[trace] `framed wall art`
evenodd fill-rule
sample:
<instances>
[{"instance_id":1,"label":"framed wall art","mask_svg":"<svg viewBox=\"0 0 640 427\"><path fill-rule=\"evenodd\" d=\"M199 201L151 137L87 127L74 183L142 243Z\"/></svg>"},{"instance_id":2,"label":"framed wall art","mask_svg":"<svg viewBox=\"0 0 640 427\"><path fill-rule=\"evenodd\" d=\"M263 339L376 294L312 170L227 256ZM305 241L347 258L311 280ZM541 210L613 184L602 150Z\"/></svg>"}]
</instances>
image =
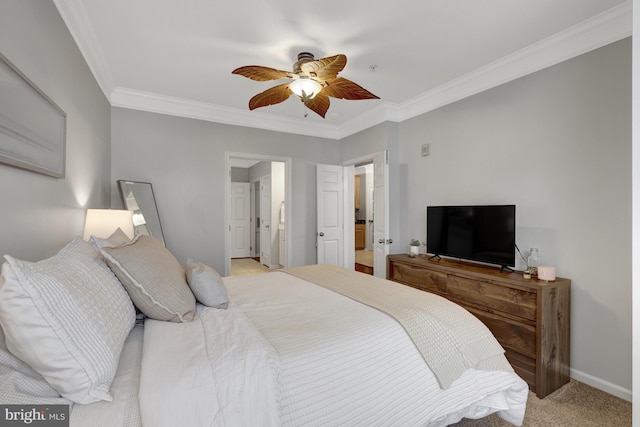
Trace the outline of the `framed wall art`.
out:
<instances>
[{"instance_id":1,"label":"framed wall art","mask_svg":"<svg viewBox=\"0 0 640 427\"><path fill-rule=\"evenodd\" d=\"M66 113L59 107L0 52L0 163L6 164L58 178L65 178Z\"/></svg>"}]
</instances>

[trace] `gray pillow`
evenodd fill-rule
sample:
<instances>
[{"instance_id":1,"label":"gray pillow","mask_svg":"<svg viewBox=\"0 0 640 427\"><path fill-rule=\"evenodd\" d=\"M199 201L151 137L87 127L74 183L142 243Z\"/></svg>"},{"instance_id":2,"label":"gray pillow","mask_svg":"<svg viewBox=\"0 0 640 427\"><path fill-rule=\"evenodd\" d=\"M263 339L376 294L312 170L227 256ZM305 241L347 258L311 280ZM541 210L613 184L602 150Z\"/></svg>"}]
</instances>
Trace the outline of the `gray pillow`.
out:
<instances>
[{"instance_id":1,"label":"gray pillow","mask_svg":"<svg viewBox=\"0 0 640 427\"><path fill-rule=\"evenodd\" d=\"M175 257L154 237L146 235L139 235L130 242L116 247L105 247L100 250L110 267L128 292L131 299L138 309L148 317L153 319L176 322L185 322L193 320L195 312L195 299L185 279L185 273L182 267Z\"/></svg>"},{"instance_id":2,"label":"gray pillow","mask_svg":"<svg viewBox=\"0 0 640 427\"><path fill-rule=\"evenodd\" d=\"M211 307L226 309L228 306L228 298L226 289L218 272L213 268L201 263L188 260L186 266L186 273L187 281L193 293L198 301L204 305Z\"/></svg>"}]
</instances>

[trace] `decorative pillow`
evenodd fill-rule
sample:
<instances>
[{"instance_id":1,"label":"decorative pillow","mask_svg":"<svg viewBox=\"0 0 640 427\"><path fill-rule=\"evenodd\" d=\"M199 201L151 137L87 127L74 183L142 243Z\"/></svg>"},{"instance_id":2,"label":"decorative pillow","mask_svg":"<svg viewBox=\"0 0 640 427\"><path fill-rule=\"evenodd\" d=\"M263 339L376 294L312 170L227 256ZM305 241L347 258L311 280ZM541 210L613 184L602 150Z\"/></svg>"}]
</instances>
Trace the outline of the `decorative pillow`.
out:
<instances>
[{"instance_id":1,"label":"decorative pillow","mask_svg":"<svg viewBox=\"0 0 640 427\"><path fill-rule=\"evenodd\" d=\"M6 344L8 349L42 376L60 395L78 403L90 403L102 400L111 401L110 386L116 372L120 353L124 342L135 322L135 310L124 289L93 247L78 237L68 244L55 256L35 263L22 261L6 255L0 278L0 321L6 337Z\"/></svg>"},{"instance_id":2,"label":"decorative pillow","mask_svg":"<svg viewBox=\"0 0 640 427\"><path fill-rule=\"evenodd\" d=\"M225 309L228 308L228 296L224 285L218 272L213 268L201 263L187 260L186 267L186 275L187 281L193 293L198 301L206 306Z\"/></svg>"},{"instance_id":3,"label":"decorative pillow","mask_svg":"<svg viewBox=\"0 0 640 427\"><path fill-rule=\"evenodd\" d=\"M104 247L114 247L122 245L127 243L132 240L120 229L122 228L117 228L112 235L105 239L97 237L93 235L90 236L89 241L96 250L100 250Z\"/></svg>"},{"instance_id":4,"label":"decorative pillow","mask_svg":"<svg viewBox=\"0 0 640 427\"><path fill-rule=\"evenodd\" d=\"M175 257L154 237L146 235L139 235L127 244L112 248L105 247L101 251L109 266L114 272L126 289L135 305L148 317L158 320L164 320L176 322L192 321L195 313L195 299L185 279L185 273L182 267Z\"/></svg>"}]
</instances>

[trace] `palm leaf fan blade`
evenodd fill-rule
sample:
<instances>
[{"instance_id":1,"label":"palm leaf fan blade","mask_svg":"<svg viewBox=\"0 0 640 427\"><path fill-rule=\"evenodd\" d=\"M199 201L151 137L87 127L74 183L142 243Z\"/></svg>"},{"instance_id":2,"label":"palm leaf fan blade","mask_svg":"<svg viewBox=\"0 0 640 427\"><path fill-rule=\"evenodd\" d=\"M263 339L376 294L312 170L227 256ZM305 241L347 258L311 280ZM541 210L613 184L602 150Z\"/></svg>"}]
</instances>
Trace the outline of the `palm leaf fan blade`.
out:
<instances>
[{"instance_id":1,"label":"palm leaf fan blade","mask_svg":"<svg viewBox=\"0 0 640 427\"><path fill-rule=\"evenodd\" d=\"M337 78L327 82L327 86L323 88L322 92L327 96L349 100L378 99L380 98L357 84L347 79L340 77Z\"/></svg>"},{"instance_id":2,"label":"palm leaf fan blade","mask_svg":"<svg viewBox=\"0 0 640 427\"><path fill-rule=\"evenodd\" d=\"M289 87L289 83L285 83L271 88L263 92L256 95L250 99L249 104L249 109L253 110L257 108L276 104L280 103L288 99L291 94Z\"/></svg>"},{"instance_id":3,"label":"palm leaf fan blade","mask_svg":"<svg viewBox=\"0 0 640 427\"><path fill-rule=\"evenodd\" d=\"M289 72L272 68L260 66L244 66L236 69L232 71L232 74L240 75L251 79L257 81L266 81L277 80L287 78L292 78L293 74Z\"/></svg>"},{"instance_id":4,"label":"palm leaf fan blade","mask_svg":"<svg viewBox=\"0 0 640 427\"><path fill-rule=\"evenodd\" d=\"M337 74L345 68L347 61L347 59L345 55L340 54L334 56L311 61L306 62L300 65L300 69L306 74L321 82L336 78Z\"/></svg>"},{"instance_id":5,"label":"palm leaf fan blade","mask_svg":"<svg viewBox=\"0 0 640 427\"><path fill-rule=\"evenodd\" d=\"M306 107L310 109L319 115L323 118L325 118L326 113L330 105L329 97L325 95L321 92L311 99L307 99L304 103Z\"/></svg>"}]
</instances>

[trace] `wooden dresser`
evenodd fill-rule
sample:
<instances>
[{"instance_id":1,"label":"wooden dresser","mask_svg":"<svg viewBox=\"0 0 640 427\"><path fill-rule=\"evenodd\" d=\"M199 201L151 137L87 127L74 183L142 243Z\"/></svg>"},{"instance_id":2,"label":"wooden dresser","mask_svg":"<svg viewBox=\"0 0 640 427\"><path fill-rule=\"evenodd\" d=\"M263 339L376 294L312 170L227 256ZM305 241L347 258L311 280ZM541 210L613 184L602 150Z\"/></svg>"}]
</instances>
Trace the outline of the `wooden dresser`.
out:
<instances>
[{"instance_id":1,"label":"wooden dresser","mask_svg":"<svg viewBox=\"0 0 640 427\"><path fill-rule=\"evenodd\" d=\"M491 330L505 350L505 355L515 370L528 384L538 397L542 398L569 382L570 355L570 279L558 278L552 282L546 282L535 279L524 279L520 272L500 272L500 268L447 259L430 259L423 255L413 258L403 254L387 256L387 278L394 281L425 291L435 293L461 305L481 320Z\"/></svg>"}]
</instances>

